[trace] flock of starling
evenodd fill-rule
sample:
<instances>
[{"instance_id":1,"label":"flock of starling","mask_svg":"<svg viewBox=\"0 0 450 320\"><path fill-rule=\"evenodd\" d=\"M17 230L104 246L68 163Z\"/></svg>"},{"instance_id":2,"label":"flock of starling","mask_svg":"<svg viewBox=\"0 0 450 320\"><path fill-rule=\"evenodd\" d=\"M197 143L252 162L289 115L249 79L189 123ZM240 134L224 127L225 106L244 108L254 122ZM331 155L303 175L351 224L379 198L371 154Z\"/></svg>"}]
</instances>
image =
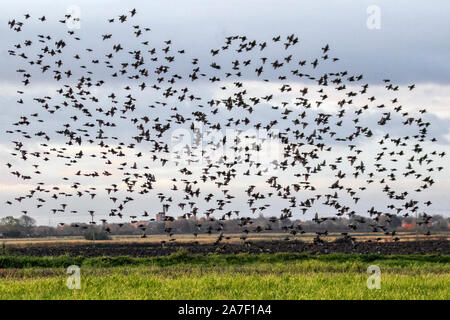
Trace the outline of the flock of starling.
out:
<instances>
[{"instance_id":1,"label":"flock of starling","mask_svg":"<svg viewBox=\"0 0 450 320\"><path fill-rule=\"evenodd\" d=\"M94 48L85 48L79 30L67 29L63 37L37 33L34 38L20 40L7 52L24 66L17 70L24 88L17 91L17 112L22 114L6 132L12 142L11 159L6 165L10 173L30 188L27 192L7 201L7 205L26 205L64 220L67 214L79 214L76 204L100 202L101 209L88 209L92 223L153 221L162 208L164 221L172 221L177 218L194 219L199 230L203 221L209 221L208 233L218 234L216 244L224 239L224 220L239 219L244 241L249 233L270 230L272 224L309 213L317 224L340 217L359 217L348 225L349 233L362 224L369 224L373 231L396 236L389 219L394 215L421 217L420 224L429 225L431 216L425 212L432 202L419 200L418 194L435 184L434 174L444 169L434 163L446 153L432 149L436 139L428 136L430 123L424 120L425 108L416 113L406 111L395 94L400 91L411 92L416 85L401 87L388 79L379 80L386 93L380 98L373 96L362 74L353 74L339 69L340 60L332 55L328 44L317 50L319 54L312 59L298 58L302 41L295 35L269 37L268 41L257 41L242 35L227 36L221 46L207 51L208 62L188 55L188 51L178 47L169 39L161 43L151 40L152 29L132 23L136 13L134 9L104 22L126 33L126 38L117 38L111 33L100 34ZM361 199L370 204L369 189L380 191L389 204L376 200L365 213L352 207ZM47 24L46 16L38 18L25 14L23 19L13 19L7 23L12 32L20 33L32 18ZM34 79L48 85L53 93L26 98L26 90L34 85ZM275 140L280 149L279 158L261 152L268 140ZM288 235L302 234L302 225L289 224L283 228ZM266 228L252 226L254 219L262 214L269 217ZM190 142L175 150L170 145L185 138L184 132L190 133ZM130 205L137 200L142 201L147 209L140 213ZM212 157L214 152L226 147L234 156L227 153ZM266 132L265 137L257 139L249 132ZM58 181L45 181L50 174L58 175ZM233 128L237 134L231 137L222 133ZM325 234L327 230L317 233L317 242ZM169 236L173 236L169 225L165 230ZM417 185L410 191L406 182ZM70 14L61 21L63 29ZM143 237L149 231L141 225Z\"/></svg>"}]
</instances>

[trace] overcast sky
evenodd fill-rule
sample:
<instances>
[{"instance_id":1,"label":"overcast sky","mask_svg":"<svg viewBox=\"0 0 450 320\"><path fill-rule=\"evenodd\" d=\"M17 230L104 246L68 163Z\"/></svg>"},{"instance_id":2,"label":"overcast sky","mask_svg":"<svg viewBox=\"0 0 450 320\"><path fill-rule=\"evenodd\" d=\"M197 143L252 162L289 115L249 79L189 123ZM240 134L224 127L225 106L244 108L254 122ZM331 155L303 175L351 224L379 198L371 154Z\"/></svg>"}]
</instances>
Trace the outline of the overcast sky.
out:
<instances>
[{"instance_id":1,"label":"overcast sky","mask_svg":"<svg viewBox=\"0 0 450 320\"><path fill-rule=\"evenodd\" d=\"M78 6L81 14L81 27L77 32L82 39L81 48L92 48L99 52L108 52L99 39L100 34L114 33L114 38L126 46L135 41L119 26L108 24L106 20L135 8L139 11L131 24L151 27L151 41L161 48L164 40L171 40L174 48L185 49L188 57L196 57L202 60L211 59L210 49L222 46L225 37L231 35L245 35L258 41L268 40L277 35L285 36L294 33L300 38L295 54L306 59L319 55L323 46L329 44L332 57L340 57L339 68L347 70L352 74L364 74L364 78L377 94L384 94L382 80L388 78L397 84L404 86L416 83L416 90L412 93L404 91L397 94L407 110L427 109L428 113L426 120L433 124L430 129L432 136L438 137L438 150L450 152L450 18L450 4L449 0L423 1L335 1L169 1L18 1L13 2L1 1L0 37L1 45L0 101L2 109L1 127L4 131L24 113L16 105L16 91L23 87L20 82L23 78L14 71L23 66L22 61L7 54L15 44L40 34L53 34L55 39L67 33L67 26L56 21L63 18L70 6ZM11 214L19 216L24 207L12 207L4 205L5 201L25 190L20 181L13 178L4 164L11 161L10 153L13 147L8 136L2 134L0 138L0 156L2 160L0 183L1 217ZM425 196L434 203L428 212L450 215L450 173L446 168L440 175L433 189ZM86 220L86 210L92 206L80 201L76 207L84 214L70 217L58 218L43 210L32 216L40 223ZM39 80L30 87L27 94L31 96L42 96L55 90L48 78L36 74L33 80ZM374 6L380 10L380 29L370 29L366 23L373 13L366 10ZM12 32L6 22L14 19L26 22L21 33ZM235 206L244 210L246 197L238 198ZM145 201L135 205L135 210L143 210L146 206ZM35 19L44 15L49 21L44 24ZM375 192L371 197L374 202L381 201ZM100 196L94 207L101 208L102 204ZM242 79L250 82L256 80L250 75ZM69 62L64 68L74 68L76 64ZM26 21L23 16L27 12L33 17ZM167 171L161 170L161 175L171 176ZM179 67L182 72L186 65L179 63ZM123 128L121 132L125 136L127 128ZM32 107L28 107L27 113L33 112ZM361 205L370 207L370 201ZM47 118L56 123L60 120ZM375 120L368 117L365 121Z\"/></svg>"}]
</instances>

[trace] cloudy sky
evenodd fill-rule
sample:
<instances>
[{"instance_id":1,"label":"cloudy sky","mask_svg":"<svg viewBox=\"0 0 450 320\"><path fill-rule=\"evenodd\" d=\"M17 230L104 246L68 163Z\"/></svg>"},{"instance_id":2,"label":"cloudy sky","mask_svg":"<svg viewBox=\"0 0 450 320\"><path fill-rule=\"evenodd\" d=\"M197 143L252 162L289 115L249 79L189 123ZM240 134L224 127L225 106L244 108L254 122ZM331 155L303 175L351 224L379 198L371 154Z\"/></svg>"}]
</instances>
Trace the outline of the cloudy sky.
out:
<instances>
[{"instance_id":1,"label":"cloudy sky","mask_svg":"<svg viewBox=\"0 0 450 320\"><path fill-rule=\"evenodd\" d=\"M308 60L320 55L322 46L329 44L332 56L340 59L336 70L346 70L351 74L364 74L364 81L370 85L373 94L388 101L393 97L384 90L383 78L401 86L416 84L415 91L402 90L396 94L404 109L412 113L424 108L428 110L424 120L432 122L429 132L439 140L435 145L427 145L432 150L450 152L450 23L448 17L450 2L445 0L429 3L422 1L223 1L18 1L12 3L0 2L1 16L0 36L1 45L0 101L2 108L1 127L3 131L12 130L11 124L17 121L19 116L32 113L37 106L32 104L17 105L17 90L23 90L21 75L14 71L24 66L23 61L9 55L8 50L14 50L14 45L39 34L52 34L55 39L67 34L67 25L57 22L75 5L81 16L80 29L75 31L83 38L79 48L92 48L99 54L110 52L99 39L99 35L113 33L115 39L128 48L136 42L122 26L108 24L106 20L135 8L138 12L131 25L149 26L151 41L159 49L165 40L171 40L175 49L185 49L188 62L193 56L202 61L211 60L210 49L223 46L225 37L231 35L243 35L258 41L268 40L277 35L286 36L293 33L300 38L294 54ZM4 163L13 163L19 171L22 165L11 157L14 146L9 135L2 134L0 138L0 156L2 160L0 183L1 216L11 215L18 216L26 209L42 224L55 224L62 221L86 221L88 209L102 210L101 196L91 203L79 200L73 204L80 214L58 217L50 213L51 204L35 211L34 202L11 206L4 204L8 200L18 196L30 188L25 183L14 178ZM435 177L436 184L421 200L430 199L433 203L427 212L450 216L450 171L446 168ZM58 86L44 75L33 74L33 84L27 88L24 100L28 101L37 96L53 95ZM63 163L54 162L45 182L59 186L62 170L67 170ZM257 95L273 89L257 83L254 75L244 74L243 82ZM153 199L138 201L130 210L142 211L146 209L153 214L157 211ZM385 201L375 190L357 207L364 211L374 203ZM166 183L161 182L161 188L171 186L169 179L174 169L170 167L154 168ZM20 33L11 31L7 23L14 19L27 22ZM203 95L219 98L220 94L209 87L198 84L197 91ZM46 117L46 125L60 128L66 117ZM246 207L246 196L236 192L234 206L243 211ZM110 82L100 95L119 89L124 83ZM371 145L365 145L365 156L368 163L377 150ZM188 72L187 63L178 62L179 74ZM85 163L86 170L100 169L97 163ZM152 104L152 96L141 94L140 99ZM330 104L323 107L333 111L333 102L339 97L330 97ZM370 28L375 13L380 28ZM234 56L218 57L217 62L231 61ZM129 128L120 127L119 136L127 136ZM100 78L108 76L104 68L95 73ZM270 119L271 114L254 116L259 120ZM42 23L35 18L46 15L48 22ZM301 88L304 84L293 79L292 85ZM273 203L274 211L283 207L283 203ZM274 58L280 52L269 48L269 52ZM75 62L68 62L64 68L75 68ZM371 119L369 115L361 121L376 121L380 118ZM27 12L33 17L26 21L23 16ZM39 51L33 47L28 52L35 55ZM398 128L393 124L388 130L393 133ZM272 80L276 74L268 74ZM54 139L55 146L61 141ZM73 48L69 56L78 49ZM445 166L445 159L439 164ZM402 183L411 183L405 179Z\"/></svg>"}]
</instances>

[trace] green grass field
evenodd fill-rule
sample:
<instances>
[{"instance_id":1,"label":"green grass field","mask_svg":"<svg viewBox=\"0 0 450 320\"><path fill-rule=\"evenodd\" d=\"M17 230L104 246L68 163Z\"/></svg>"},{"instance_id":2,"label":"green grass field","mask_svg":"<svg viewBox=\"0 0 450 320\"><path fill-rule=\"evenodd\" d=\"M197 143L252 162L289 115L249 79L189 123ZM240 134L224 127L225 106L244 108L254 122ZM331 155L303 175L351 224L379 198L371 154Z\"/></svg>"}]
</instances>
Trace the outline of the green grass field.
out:
<instances>
[{"instance_id":1,"label":"green grass field","mask_svg":"<svg viewBox=\"0 0 450 320\"><path fill-rule=\"evenodd\" d=\"M184 252L180 252L167 257L138 258L118 257L87 258L62 256L56 257L0 256L0 299L7 299L446 299L450 299L450 255L358 255L332 254L328 255L288 254L252 254L224 255L212 254L207 256L189 255ZM66 287L66 267L73 264L81 267L81 290L71 290ZM365 284L369 275L366 271L369 265L378 265L381 270L381 290L369 290Z\"/></svg>"}]
</instances>

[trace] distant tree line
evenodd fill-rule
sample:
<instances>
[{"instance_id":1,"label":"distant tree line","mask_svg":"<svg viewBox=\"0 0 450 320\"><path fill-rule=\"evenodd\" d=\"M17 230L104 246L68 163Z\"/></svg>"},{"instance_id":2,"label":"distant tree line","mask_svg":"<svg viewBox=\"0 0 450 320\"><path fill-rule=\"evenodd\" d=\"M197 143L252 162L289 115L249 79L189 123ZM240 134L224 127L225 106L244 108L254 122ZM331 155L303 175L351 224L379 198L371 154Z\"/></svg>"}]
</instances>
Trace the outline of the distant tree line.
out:
<instances>
[{"instance_id":1,"label":"distant tree line","mask_svg":"<svg viewBox=\"0 0 450 320\"><path fill-rule=\"evenodd\" d=\"M419 216L417 225L414 218L394 215L379 217L377 225L382 228L374 228L367 218L356 215L350 218L334 217L323 219L314 219L305 221L286 219L281 220L269 217L260 216L250 221L240 218L223 220L202 218L198 219L174 218L166 217L165 221L141 221L136 223L88 224L83 223L61 224L56 227L48 226L36 226L36 220L26 215L16 218L9 216L0 219L0 238L29 238L68 236L82 236L88 239L108 238L104 234L111 235L190 234L215 234L219 232L230 233L280 233L295 230L299 233L308 232L348 232L352 233L357 232L408 231L413 231L417 228L419 232L438 232L449 231L450 218L446 218L440 215L434 215L427 223L423 223L423 219Z\"/></svg>"}]
</instances>

